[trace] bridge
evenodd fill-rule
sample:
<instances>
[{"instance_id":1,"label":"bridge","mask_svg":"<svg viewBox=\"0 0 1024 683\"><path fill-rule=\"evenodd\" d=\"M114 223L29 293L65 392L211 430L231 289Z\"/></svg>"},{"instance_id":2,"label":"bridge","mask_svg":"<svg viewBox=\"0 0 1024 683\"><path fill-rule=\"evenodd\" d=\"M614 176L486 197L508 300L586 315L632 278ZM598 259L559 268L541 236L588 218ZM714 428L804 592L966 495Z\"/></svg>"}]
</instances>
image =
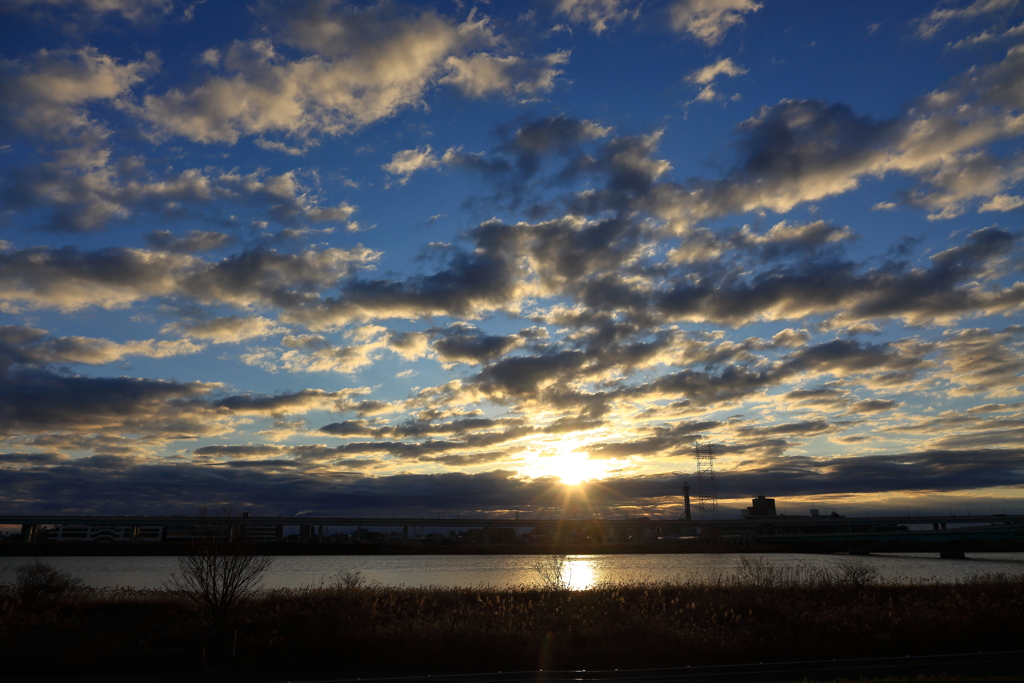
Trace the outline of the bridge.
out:
<instances>
[{"instance_id":1,"label":"bridge","mask_svg":"<svg viewBox=\"0 0 1024 683\"><path fill-rule=\"evenodd\" d=\"M285 527L305 527L312 537L323 538L325 529L369 529L373 528L410 529L531 529L535 537L561 544L571 539L605 542L676 541L715 545L763 545L840 550L856 553L909 545L939 550L944 556L963 556L963 549L978 542L996 543L1024 550L1024 515L930 515L869 517L754 515L745 518L708 521L652 518L600 519L487 517L423 517L251 516L244 513L238 516L68 515L48 514L0 515L0 525L20 525L24 542L38 541L43 526L131 527L136 535L140 528L178 529L187 535L195 527L222 525L271 531L268 540L282 540Z\"/></svg>"},{"instance_id":2,"label":"bridge","mask_svg":"<svg viewBox=\"0 0 1024 683\"><path fill-rule=\"evenodd\" d=\"M484 517L407 517L267 516L233 515L229 517L168 515L110 515L0 514L0 525L60 525L85 524L164 525L208 524L216 522L228 522L232 525L251 526L275 525L290 526L306 525L340 527L451 527L455 528L534 527L542 525L585 525L598 524L613 527L629 527L643 525L673 528L714 526L723 530L751 528L790 530L811 526L825 530L840 530L851 527L903 525L930 525L945 528L950 526L967 527L985 525L1024 525L1024 514L957 515L867 516L862 517L778 515L702 521L665 518L636 517L612 519L606 518L575 519L564 516L559 518L518 518L506 516Z\"/></svg>"}]
</instances>

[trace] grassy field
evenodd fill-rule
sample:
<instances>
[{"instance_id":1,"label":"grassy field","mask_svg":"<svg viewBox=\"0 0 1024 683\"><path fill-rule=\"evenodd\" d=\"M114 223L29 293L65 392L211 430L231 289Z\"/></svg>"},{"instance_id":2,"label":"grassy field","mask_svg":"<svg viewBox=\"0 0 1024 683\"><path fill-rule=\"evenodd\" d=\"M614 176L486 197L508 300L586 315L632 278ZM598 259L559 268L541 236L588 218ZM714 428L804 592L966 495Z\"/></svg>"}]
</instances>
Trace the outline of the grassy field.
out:
<instances>
[{"instance_id":1,"label":"grassy field","mask_svg":"<svg viewBox=\"0 0 1024 683\"><path fill-rule=\"evenodd\" d=\"M542 669L675 667L733 663L936 654L1024 649L1024 576L981 575L952 584L917 584L878 580L869 567L852 560L831 571L784 570L765 560L745 561L736 577L698 576L670 584L638 580L579 591L566 590L561 560L554 557L537 562L542 585L501 590L458 588L397 588L366 584L358 575L343 575L323 585L296 590L259 590L238 602L220 639L214 637L203 612L185 595L166 590L92 589L71 582L45 591L7 583L0 591L0 661L11 676L223 668L408 673Z\"/></svg>"}]
</instances>

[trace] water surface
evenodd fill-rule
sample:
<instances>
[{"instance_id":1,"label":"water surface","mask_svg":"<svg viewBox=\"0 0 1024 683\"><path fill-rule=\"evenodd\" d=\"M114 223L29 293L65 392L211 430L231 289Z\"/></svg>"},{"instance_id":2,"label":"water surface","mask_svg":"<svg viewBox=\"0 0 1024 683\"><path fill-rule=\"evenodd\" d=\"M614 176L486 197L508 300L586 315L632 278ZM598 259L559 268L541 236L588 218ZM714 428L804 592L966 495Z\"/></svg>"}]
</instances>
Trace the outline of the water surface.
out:
<instances>
[{"instance_id":1,"label":"water surface","mask_svg":"<svg viewBox=\"0 0 1024 683\"><path fill-rule=\"evenodd\" d=\"M548 555L430 555L420 556L278 556L264 582L265 587L295 588L330 584L345 574L357 574L363 580L390 586L501 587L543 584ZM675 581L733 575L743 558L761 558L781 568L799 570L829 568L851 559L848 555L791 554L661 554L567 555L566 579L573 588L581 589L603 582L621 582L634 580ZM13 557L0 559L0 583L12 582L15 567L38 559L77 576L93 587L161 588L177 568L176 557ZM877 569L881 578L920 582L951 582L982 573L1024 574L1024 553L969 553L967 560L940 559L933 553L876 554L855 559Z\"/></svg>"}]
</instances>

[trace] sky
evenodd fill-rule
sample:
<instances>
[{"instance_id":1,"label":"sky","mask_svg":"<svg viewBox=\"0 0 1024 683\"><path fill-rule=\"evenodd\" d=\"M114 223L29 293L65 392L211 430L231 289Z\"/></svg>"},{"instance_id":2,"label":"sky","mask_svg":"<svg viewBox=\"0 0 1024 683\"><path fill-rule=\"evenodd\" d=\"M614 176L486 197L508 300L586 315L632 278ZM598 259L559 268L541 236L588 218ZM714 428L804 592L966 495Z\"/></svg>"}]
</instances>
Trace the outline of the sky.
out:
<instances>
[{"instance_id":1,"label":"sky","mask_svg":"<svg viewBox=\"0 0 1024 683\"><path fill-rule=\"evenodd\" d=\"M5 513L172 514L214 505L272 515L484 515L679 516L683 480L695 485L693 443L714 443L720 515L733 518L756 495L773 496L788 515L814 507L844 514L1021 512L1024 477L1024 251L1024 3L1014 0L820 2L814 0L556 0L349 3L329 0L2 0L0 17L0 507Z\"/></svg>"}]
</instances>

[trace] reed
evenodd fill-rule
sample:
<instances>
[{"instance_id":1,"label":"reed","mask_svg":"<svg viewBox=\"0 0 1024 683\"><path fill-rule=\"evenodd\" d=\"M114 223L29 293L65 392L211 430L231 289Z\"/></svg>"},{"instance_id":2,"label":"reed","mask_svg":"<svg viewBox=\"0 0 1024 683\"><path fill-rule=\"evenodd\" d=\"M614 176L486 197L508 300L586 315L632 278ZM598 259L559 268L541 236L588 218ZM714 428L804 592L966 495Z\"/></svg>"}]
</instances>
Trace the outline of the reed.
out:
<instances>
[{"instance_id":1,"label":"reed","mask_svg":"<svg viewBox=\"0 0 1024 683\"><path fill-rule=\"evenodd\" d=\"M506 588L390 587L368 583L357 574L345 574L306 588L261 590L240 601L228 627L231 650L222 654L218 666L366 671L496 670L550 668L621 668L949 653L1019 648L1019 634L1024 632L1024 575L980 575L952 583L881 580L855 561L827 572L782 567L753 559L735 574L691 576L667 583L640 579L578 591L568 590L564 582ZM168 661L183 668L210 666L202 614L182 596L168 590L82 589L29 605L9 586L0 589L0 654L8 670L42 672L93 672L166 668Z\"/></svg>"}]
</instances>

